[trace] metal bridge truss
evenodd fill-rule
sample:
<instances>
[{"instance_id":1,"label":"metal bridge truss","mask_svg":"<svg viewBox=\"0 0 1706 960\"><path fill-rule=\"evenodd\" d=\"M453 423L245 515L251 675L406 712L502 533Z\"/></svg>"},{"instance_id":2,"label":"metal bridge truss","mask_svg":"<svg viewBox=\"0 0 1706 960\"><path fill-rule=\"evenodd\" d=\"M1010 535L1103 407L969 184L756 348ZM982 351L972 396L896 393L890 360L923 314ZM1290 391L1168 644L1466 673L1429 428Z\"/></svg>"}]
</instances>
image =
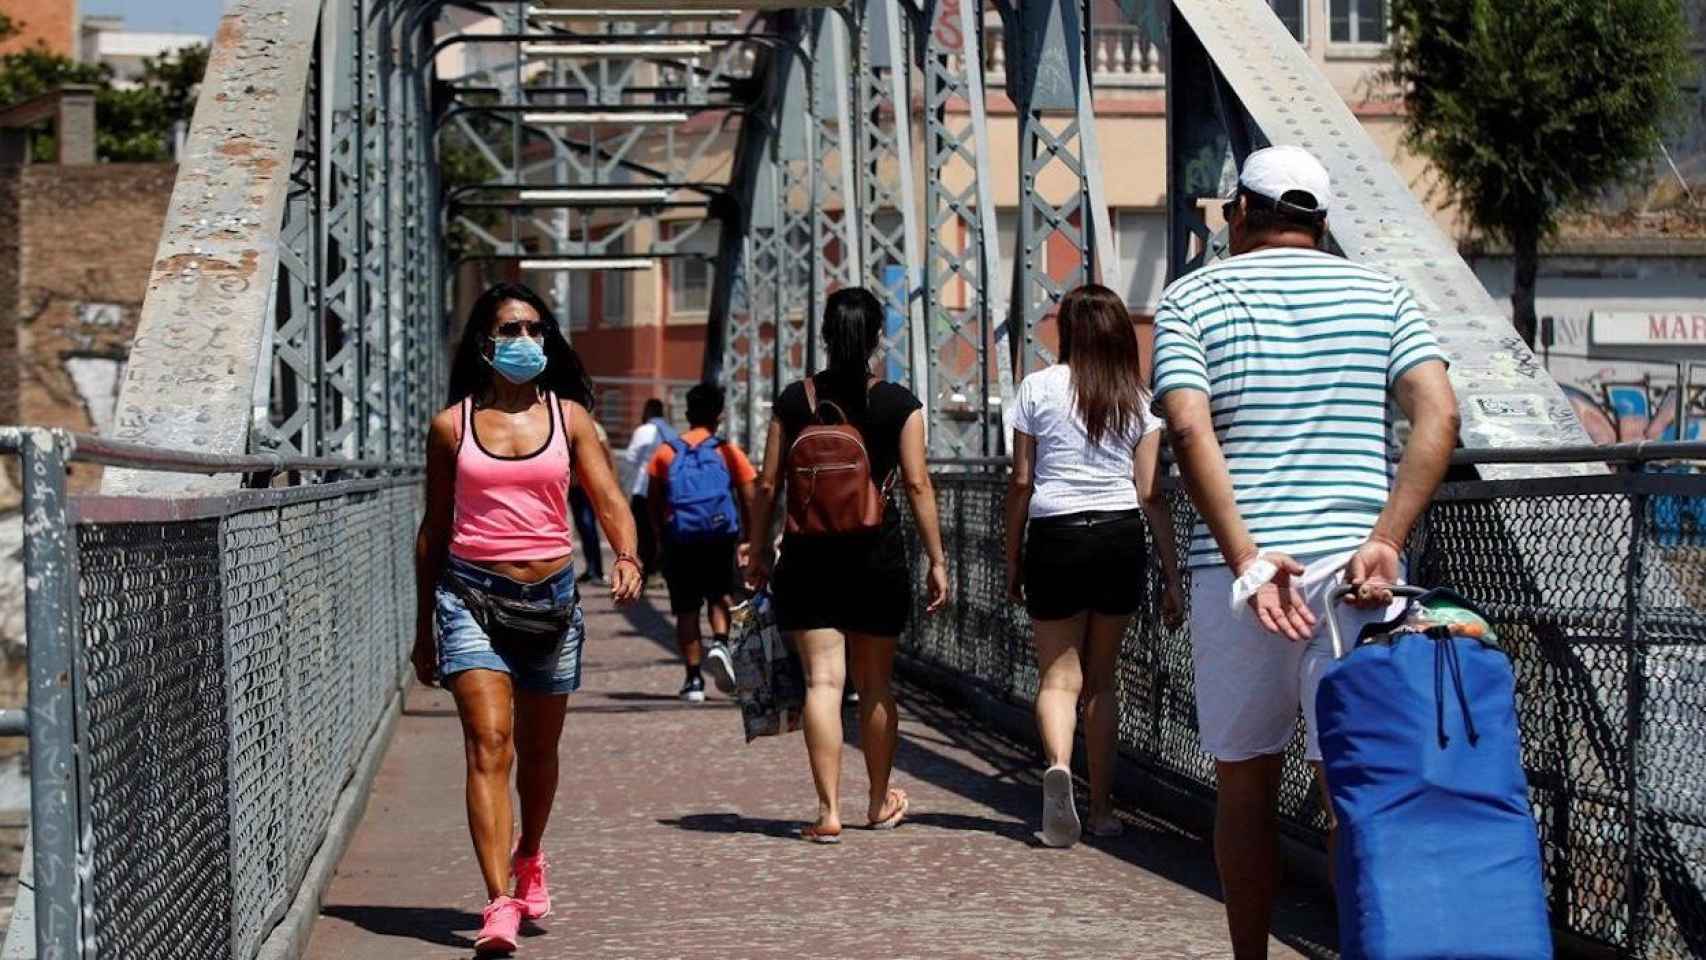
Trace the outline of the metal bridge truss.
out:
<instances>
[{"instance_id":1,"label":"metal bridge truss","mask_svg":"<svg viewBox=\"0 0 1706 960\"><path fill-rule=\"evenodd\" d=\"M1064 292L1089 279L1118 285L1093 105L1090 0L854 0L846 6L712 9L709 1L613 0L604 9L506 0L241 0L225 20L191 138L116 417L116 437L226 454L253 452L419 462L424 422L441 398L458 285L505 275L536 281L569 320L585 310L590 286L624 287L627 270L664 271L691 257L715 264L703 373L731 387L732 433L753 449L761 445L769 404L781 386L819 365L817 324L829 292L855 282L874 290L888 311L881 367L924 399L935 456L989 456L1004 450L1003 404L1022 375L1052 361L1053 315ZM1169 8L1169 275L1183 274L1211 254L1202 202L1223 195L1233 163L1266 143L1300 143L1324 158L1338 185L1331 240L1346 257L1378 265L1408 281L1446 347L1462 399L1467 447L1556 444L1583 440L1570 408L1440 230L1263 0L1179 0ZM992 157L983 43L992 12L1006 29L1005 93L1017 115L1019 155ZM1014 263L1002 265L993 188L995 164L1013 164L1019 189ZM126 492L160 482L120 473L111 483ZM1157 33L1158 3L1131 12ZM649 311L651 294L625 310Z\"/></svg>"},{"instance_id":2,"label":"metal bridge truss","mask_svg":"<svg viewBox=\"0 0 1706 960\"><path fill-rule=\"evenodd\" d=\"M1117 270L1093 106L1090 0L872 0L796 5L692 0L232 0L217 36L157 254L109 441L13 438L25 459L31 530L31 565L58 585L31 593L32 717L30 732L61 813L37 818L43 956L151 956L178 931L155 921L168 904L197 902L209 916L182 955L252 957L288 910L363 754L414 628L406 570L426 421L443 399L460 279L539 276L570 322L589 284L700 259L714 264L703 373L730 386L733 434L756 451L778 388L821 364L817 325L830 292L866 284L887 306L884 371L921 395L937 457L999 456L1015 382L1051 359L1053 313L1067 289ZM1348 258L1378 265L1408 282L1451 358L1468 448L1546 448L1586 441L1567 403L1435 224L1263 0L1174 0L1127 14L1168 33L1168 144L1117 144L1117 150L1167 150L1171 277L1215 255L1203 203L1224 194L1233 164L1263 144L1298 143L1324 159L1336 182L1331 242ZM1596 561L1605 523L1515 496L1489 504L1476 541L1530 591L1566 581L1609 596L1626 564L1645 563L1633 538ZM182 745L181 726L235 758L226 795L203 783L195 827L133 843L127 825L188 808L171 789L177 761L129 745ZM153 700L134 718L108 676L150 689L146 650L158 651L172 627L199 658L197 695ZM1018 155L993 154L983 43L991 12L1006 30L1005 92L1017 117ZM1593 470L1530 452L1472 460L1486 479ZM104 499L64 497L65 444L109 469ZM995 170L1011 170L1018 185L1014 262L1000 262ZM1641 567L1654 597L1697 588L1694 568L1668 562ZM1631 864L1629 897L1697 892ZM1544 644L1601 642L1578 625L1536 624ZM1668 821L1651 834L1665 851L1698 848ZM1664 931L1633 922L1602 937L1660 942ZM186 849L212 872L138 858ZM312 780L309 811L276 769ZM990 523L954 499L956 530ZM358 718L322 707L341 698L373 708ZM953 564L964 577L976 542L961 537ZM282 656L309 636L315 660ZM1645 829L1631 811L1623 837Z\"/></svg>"}]
</instances>

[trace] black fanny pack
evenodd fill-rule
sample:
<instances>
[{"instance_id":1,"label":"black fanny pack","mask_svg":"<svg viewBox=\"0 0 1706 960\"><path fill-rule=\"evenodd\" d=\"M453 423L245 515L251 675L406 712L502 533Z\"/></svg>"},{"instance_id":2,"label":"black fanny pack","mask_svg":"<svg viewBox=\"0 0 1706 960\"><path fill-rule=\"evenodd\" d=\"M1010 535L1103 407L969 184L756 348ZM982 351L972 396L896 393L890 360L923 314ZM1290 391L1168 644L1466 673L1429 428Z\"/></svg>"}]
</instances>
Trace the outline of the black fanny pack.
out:
<instances>
[{"instance_id":1,"label":"black fanny pack","mask_svg":"<svg viewBox=\"0 0 1706 960\"><path fill-rule=\"evenodd\" d=\"M527 643L554 642L572 626L575 609L573 604L559 605L550 599L529 600L498 595L453 576L451 580L453 588L475 621L494 642Z\"/></svg>"}]
</instances>

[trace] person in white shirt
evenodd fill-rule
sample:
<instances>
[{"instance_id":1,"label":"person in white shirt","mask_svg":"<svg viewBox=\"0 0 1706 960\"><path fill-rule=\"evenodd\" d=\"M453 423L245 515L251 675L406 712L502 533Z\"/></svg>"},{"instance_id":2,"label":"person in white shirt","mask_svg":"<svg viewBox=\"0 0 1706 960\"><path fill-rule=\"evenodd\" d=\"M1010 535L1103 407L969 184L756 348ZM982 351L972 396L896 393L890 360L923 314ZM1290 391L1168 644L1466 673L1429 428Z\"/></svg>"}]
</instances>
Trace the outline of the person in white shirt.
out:
<instances>
[{"instance_id":1,"label":"person in white shirt","mask_svg":"<svg viewBox=\"0 0 1706 960\"><path fill-rule=\"evenodd\" d=\"M1123 830L1110 805L1118 719L1114 679L1122 638L1142 602L1149 568L1143 517L1147 516L1164 577L1163 618L1174 627L1183 621L1175 531L1159 488L1159 455L1162 421L1147 412L1151 399L1144 386L1135 328L1121 299L1105 287L1086 284L1065 296L1059 313L1060 363L1025 377L1018 392L1014 421L1013 463L1006 508L1008 592L1032 617L1041 681L1034 708L1048 764L1043 780L1042 840L1053 847L1071 846L1083 830L1073 800L1070 766L1079 696L1086 691L1085 719L1090 781L1089 831L1098 837L1116 836Z\"/></svg>"},{"instance_id":2,"label":"person in white shirt","mask_svg":"<svg viewBox=\"0 0 1706 960\"><path fill-rule=\"evenodd\" d=\"M677 432L665 418L663 400L654 397L647 400L643 408L642 421L634 431L624 452L624 461L628 468L630 477L630 505L637 519L639 560L648 574L657 569L658 542L656 532L648 520L649 512L647 498L649 483L647 468L659 447L677 436Z\"/></svg>"}]
</instances>

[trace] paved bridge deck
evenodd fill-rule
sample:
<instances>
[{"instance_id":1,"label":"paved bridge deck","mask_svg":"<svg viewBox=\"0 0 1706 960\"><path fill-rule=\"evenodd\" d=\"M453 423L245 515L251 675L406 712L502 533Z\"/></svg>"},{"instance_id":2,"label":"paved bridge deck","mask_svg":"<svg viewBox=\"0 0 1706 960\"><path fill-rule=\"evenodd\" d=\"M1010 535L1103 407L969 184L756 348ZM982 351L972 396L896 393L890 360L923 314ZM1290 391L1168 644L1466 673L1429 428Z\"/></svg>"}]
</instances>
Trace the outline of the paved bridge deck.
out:
<instances>
[{"instance_id":1,"label":"paved bridge deck","mask_svg":"<svg viewBox=\"0 0 1706 960\"><path fill-rule=\"evenodd\" d=\"M895 832L848 831L839 847L807 845L793 836L816 807L799 735L744 744L732 704L716 698L698 707L675 700L679 677L667 619L649 604L619 612L599 599L589 603L586 685L571 701L558 806L544 845L552 864L556 914L528 928L518 958L632 957L1204 958L1228 956L1207 843L1157 822L1134 820L1124 838L1062 851L1041 847L1033 835L1038 795L1035 751L989 735L972 720L930 693L903 685L897 780L914 798L911 819ZM455 711L447 693L413 689L365 814L325 898L307 955L324 960L468 957L483 898L461 804L462 753ZM1273 957L1330 956L1331 916L1319 890L1293 885L1283 895ZM852 748L844 756L843 796L853 802L866 794L862 760Z\"/></svg>"}]
</instances>

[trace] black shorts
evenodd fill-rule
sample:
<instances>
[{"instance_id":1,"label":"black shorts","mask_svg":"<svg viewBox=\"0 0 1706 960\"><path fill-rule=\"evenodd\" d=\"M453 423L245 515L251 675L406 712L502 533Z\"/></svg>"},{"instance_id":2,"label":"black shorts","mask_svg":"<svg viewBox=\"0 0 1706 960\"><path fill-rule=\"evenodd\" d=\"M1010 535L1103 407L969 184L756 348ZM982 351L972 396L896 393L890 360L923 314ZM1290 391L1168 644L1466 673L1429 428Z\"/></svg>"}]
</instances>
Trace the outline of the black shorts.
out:
<instances>
[{"instance_id":1,"label":"black shorts","mask_svg":"<svg viewBox=\"0 0 1706 960\"><path fill-rule=\"evenodd\" d=\"M906 626L912 607L911 579L898 525L870 537L786 538L772 580L773 607L779 629L788 632L825 629L887 637L899 636Z\"/></svg>"},{"instance_id":2,"label":"black shorts","mask_svg":"<svg viewBox=\"0 0 1706 960\"><path fill-rule=\"evenodd\" d=\"M672 613L677 615L694 614L706 603L727 603L738 584L736 561L738 540L729 539L698 543L667 543L663 548L662 564Z\"/></svg>"},{"instance_id":3,"label":"black shorts","mask_svg":"<svg viewBox=\"0 0 1706 960\"><path fill-rule=\"evenodd\" d=\"M1088 512L1032 519L1028 523L1023 562L1026 608L1033 620L1061 620L1086 611L1113 616L1134 614L1141 606L1147 574L1145 526L1140 511Z\"/></svg>"}]
</instances>

